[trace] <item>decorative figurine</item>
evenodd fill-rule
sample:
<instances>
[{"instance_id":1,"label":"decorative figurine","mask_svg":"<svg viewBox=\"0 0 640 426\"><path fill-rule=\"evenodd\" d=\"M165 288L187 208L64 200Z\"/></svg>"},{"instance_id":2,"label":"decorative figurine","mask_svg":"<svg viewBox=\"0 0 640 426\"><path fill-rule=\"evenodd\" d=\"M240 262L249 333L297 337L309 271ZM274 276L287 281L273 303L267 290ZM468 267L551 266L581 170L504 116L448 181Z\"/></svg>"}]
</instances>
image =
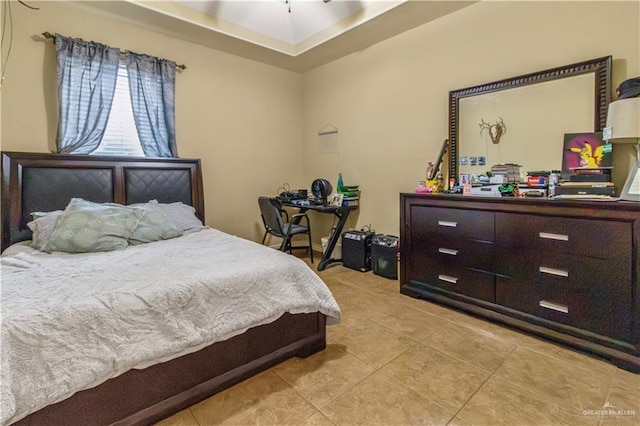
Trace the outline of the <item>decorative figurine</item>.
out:
<instances>
[{"instance_id":1,"label":"decorative figurine","mask_svg":"<svg viewBox=\"0 0 640 426\"><path fill-rule=\"evenodd\" d=\"M500 116L498 121L494 124L486 123L481 117L481 122L479 125L481 128L481 132L486 129L488 129L491 140L493 144L498 144L502 135L506 132L506 126L503 121L503 120Z\"/></svg>"}]
</instances>

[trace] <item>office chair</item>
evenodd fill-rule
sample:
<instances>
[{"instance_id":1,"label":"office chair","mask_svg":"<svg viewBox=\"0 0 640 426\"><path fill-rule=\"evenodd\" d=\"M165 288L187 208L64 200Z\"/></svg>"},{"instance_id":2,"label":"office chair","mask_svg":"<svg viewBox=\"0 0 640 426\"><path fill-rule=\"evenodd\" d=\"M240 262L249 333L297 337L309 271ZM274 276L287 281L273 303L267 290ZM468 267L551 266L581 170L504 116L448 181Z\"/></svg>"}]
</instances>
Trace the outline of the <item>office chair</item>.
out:
<instances>
[{"instance_id":1,"label":"office chair","mask_svg":"<svg viewBox=\"0 0 640 426\"><path fill-rule=\"evenodd\" d=\"M304 213L300 213L292 215L291 220L279 201L273 198L261 196L258 200L265 231L262 242L263 246L268 234L273 235L282 239L280 251L288 251L292 254L292 249L309 249L311 262L313 264L313 253L310 224L308 216ZM292 236L299 234L308 234L309 246L293 246L291 243ZM306 219L307 226L298 225L302 218Z\"/></svg>"}]
</instances>

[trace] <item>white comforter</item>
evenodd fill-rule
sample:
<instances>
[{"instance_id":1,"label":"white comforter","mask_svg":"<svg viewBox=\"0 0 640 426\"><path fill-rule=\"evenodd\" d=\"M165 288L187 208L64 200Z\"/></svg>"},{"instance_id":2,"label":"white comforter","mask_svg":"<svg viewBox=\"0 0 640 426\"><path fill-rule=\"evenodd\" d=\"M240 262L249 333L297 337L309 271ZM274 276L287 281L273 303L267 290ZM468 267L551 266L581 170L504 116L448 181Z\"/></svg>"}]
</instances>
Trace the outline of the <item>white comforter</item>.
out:
<instances>
[{"instance_id":1,"label":"white comforter","mask_svg":"<svg viewBox=\"0 0 640 426\"><path fill-rule=\"evenodd\" d=\"M1 347L1 424L10 424L45 406L67 398L77 391L93 387L132 368L142 368L198 350L212 343L241 334L249 328L274 321L284 313L322 312L328 316L327 324L340 322L340 309L326 285L304 262L290 255L211 229L174 239L130 247L122 251L82 255L36 255L21 253L0 258L2 334Z\"/></svg>"}]
</instances>

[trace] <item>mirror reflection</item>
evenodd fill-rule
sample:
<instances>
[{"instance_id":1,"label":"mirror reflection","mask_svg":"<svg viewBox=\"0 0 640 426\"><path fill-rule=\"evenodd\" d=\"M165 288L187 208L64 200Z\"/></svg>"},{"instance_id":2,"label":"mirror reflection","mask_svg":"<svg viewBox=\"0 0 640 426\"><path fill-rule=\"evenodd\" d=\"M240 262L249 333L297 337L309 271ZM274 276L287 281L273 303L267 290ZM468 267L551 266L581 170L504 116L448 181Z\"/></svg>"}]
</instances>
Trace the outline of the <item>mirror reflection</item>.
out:
<instances>
[{"instance_id":1,"label":"mirror reflection","mask_svg":"<svg viewBox=\"0 0 640 426\"><path fill-rule=\"evenodd\" d=\"M561 170L562 165L564 133L584 133L593 131L593 95L594 79L593 75L583 75L572 78L552 81L460 99L460 116L465 118L460 124L459 142L459 174L485 174L494 164L505 163L519 163L521 172L547 170ZM500 136L498 140L492 139L491 135Z\"/></svg>"}]
</instances>

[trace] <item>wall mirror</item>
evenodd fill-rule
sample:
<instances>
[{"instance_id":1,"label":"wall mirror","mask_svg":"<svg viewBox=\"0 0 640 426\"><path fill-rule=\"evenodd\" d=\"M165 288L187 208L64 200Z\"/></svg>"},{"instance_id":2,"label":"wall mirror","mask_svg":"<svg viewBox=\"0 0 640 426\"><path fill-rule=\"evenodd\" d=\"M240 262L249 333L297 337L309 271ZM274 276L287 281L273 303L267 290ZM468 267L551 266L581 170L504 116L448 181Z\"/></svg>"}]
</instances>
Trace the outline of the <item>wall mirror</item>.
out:
<instances>
[{"instance_id":1,"label":"wall mirror","mask_svg":"<svg viewBox=\"0 0 640 426\"><path fill-rule=\"evenodd\" d=\"M598 132L605 127L611 88L611 56L609 56L449 92L449 175L458 179L461 174L485 174L494 164L505 163L519 164L521 172L544 170L561 170L564 139L564 134ZM501 136L498 143L492 142L492 134Z\"/></svg>"}]
</instances>

